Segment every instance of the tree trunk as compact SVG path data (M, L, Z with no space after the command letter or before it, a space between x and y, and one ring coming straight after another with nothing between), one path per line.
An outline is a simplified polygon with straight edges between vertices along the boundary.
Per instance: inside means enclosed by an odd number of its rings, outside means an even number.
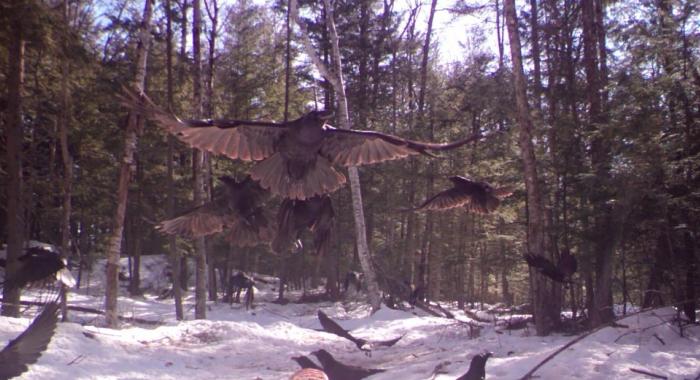
M16 14L11 19L8 55L7 94L7 103L5 128L7 169L7 181L6 216L7 239L5 276L12 276L18 269L17 259L21 256L24 243L23 227L25 223L23 217L24 209L22 190L23 186L22 171L22 150L23 134L22 107L24 80L25 48L23 17L27 16L18 1L13 4ZM20 288L3 287L3 296L2 315L7 316L19 317Z
M72 206L72 192L73 162L68 149L68 130L71 111L69 82L68 84L70 70L68 57L64 54L61 61L61 109L59 119L59 138L64 171L64 176L62 186L63 197L61 225L61 256L68 257L70 250L70 225ZM68 317L67 312L67 296L68 288L64 286L61 295L61 302L62 320L66 321ZM64 0L62 7L64 22L67 31L70 27L70 21L68 11L68 1ZM64 45L64 52L68 51Z
M193 18L192 28L193 32L193 86L194 104L193 109L194 117L198 118L202 116L202 109L201 46L200 42L201 28L201 13L200 0L192 0ZM207 283L206 243L204 237L195 239L195 319L206 319ZM204 203L205 193L205 184L203 168L206 161L204 153L196 149L193 154L194 196L194 200L195 206L200 206Z
M137 140L137 113L129 112L125 133L124 152L120 166L120 172L117 197L117 207L114 220L112 237L110 239L107 255L106 276L105 312L106 326L116 328L119 324L117 308L118 286L118 271L128 193L128 188ZM146 0L143 15L143 19L140 26L139 41L136 54L136 72L134 78L133 86L138 89L143 89L145 83L147 55L150 42L150 29L152 13L152 4L151 0Z
M176 237L173 235L168 235L168 248L170 256L172 285L176 316L177 320L183 320L184 314L182 304L182 287L180 279L180 256L176 244ZM173 64L172 60L173 52L172 9L171 4L171 0L166 0L166 59L167 81L167 99L168 109L172 110L174 106L173 79ZM174 166L175 138L169 134L168 136L167 169L167 217L170 219L175 217Z
M603 106L601 90L605 81L599 65L599 37L605 32L598 30L603 27L596 27L596 0L583 0L582 5L583 37L584 53L583 60L587 83L586 95L588 104L589 128L593 136L591 143L590 153L592 169L595 180L590 198L594 210L593 229L594 268L595 276L593 292L593 304L589 306L591 327L595 327L613 320L612 299L613 256L616 237L612 207L607 204L612 195L609 192L607 184L610 173L610 151L609 144L600 132L602 125L607 121L603 111Z
M551 253L544 252L544 220L541 190L537 170L537 164L532 140L533 126L530 114L530 107L527 100L526 82L523 69L521 47L514 0L505 0L504 9L509 38L514 75L514 86L517 109L517 121L519 128L519 143L525 179L528 209L528 221L527 250L534 254L540 254L551 260ZM553 310L547 290L547 284L545 278L531 270L533 300L536 329L538 335L548 335L558 322L559 310Z

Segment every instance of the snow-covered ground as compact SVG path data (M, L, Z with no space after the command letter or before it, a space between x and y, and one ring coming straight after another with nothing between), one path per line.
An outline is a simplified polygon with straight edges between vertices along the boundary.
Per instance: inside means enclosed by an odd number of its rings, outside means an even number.
M518 379L551 353L576 337L559 335L544 337L535 336L532 328L508 332L489 326L483 328L478 337L470 337L469 326L458 321L384 308L370 317L368 307L358 302L278 305L270 302L276 295L273 284L258 284L255 309L249 311L237 304L209 303L206 320L193 320L193 295L188 293L185 309L188 321L175 321L173 300L158 301L154 294L139 298L119 297L120 315L163 322L159 327L124 324L119 331L100 327L102 320L93 314L73 312L69 323L61 323L47 350L21 379L232 379L236 380L287 379L299 368L290 358L324 348L342 362L369 368L384 368L386 372L373 376L371 380L454 379L468 370L471 357L486 350L495 353L486 366L487 379ZM632 316L619 322L628 328L605 328L567 349L534 374L544 379L637 379L650 378L630 371L634 368L677 379L696 379L700 374L700 327L696 326L684 329L684 337L680 337L677 324L669 323L677 314L672 308L665 308ZM404 335L394 347L375 349L369 357L358 350L354 344L340 337L317 330L321 327L316 315L319 308L357 337L384 340ZM100 268L96 269L89 292L82 289L70 295L69 305L103 309ZM0 317L0 341L8 341L21 333L31 321L29 317L20 319ZM161 284L163 258L146 257L143 264L150 268L144 272L145 283L151 284L155 292ZM470 320L461 311L453 310L460 321ZM300 295L292 292L288 298L295 299Z

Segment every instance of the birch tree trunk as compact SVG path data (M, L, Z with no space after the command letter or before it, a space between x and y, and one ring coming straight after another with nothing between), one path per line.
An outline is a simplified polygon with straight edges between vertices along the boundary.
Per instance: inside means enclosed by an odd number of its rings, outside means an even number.
M118 287L118 271L128 194L128 189L134 154L137 143L137 113L129 112L125 133L124 152L120 166L120 172L117 197L117 207L113 224L113 233L111 237L107 254L105 308L105 322L108 327L117 328L119 324L117 307ZM143 89L145 83L147 56L150 43L150 32L152 13L152 0L145 0L143 18L140 26L139 39L136 55L136 69L133 86L138 89Z
M309 38L305 26L299 20L296 0L290 0L292 14L302 33L302 42L307 53L313 61L318 70L333 87L337 98L339 119L342 128L349 129L351 125L349 117L347 100L342 75L342 64L338 41L338 37L333 17L333 10L329 0L324 0L326 26L329 30L334 67L332 71L325 66L317 55ZM368 294L373 313L379 310L381 301L375 272L371 262L370 254L367 239L365 221L359 175L357 167L348 167L353 207L353 212L356 230L356 244L361 267L365 276Z
M527 246L528 251L535 254L539 254L551 259L550 255L544 251L544 216L541 191L537 170L537 165L532 138L533 125L530 115L530 107L527 100L526 84L522 61L521 46L514 0L504 0L504 10L509 38L514 77L514 83L517 111L517 122L519 126L519 143L525 178L528 210L528 223ZM535 320L537 335L548 335L557 322L559 311L551 308L546 279L541 274L536 274L530 270Z
M200 44L201 27L201 13L200 0L192 0L193 18L193 22L192 26L193 34L193 82L194 104L193 108L194 118L202 117L201 42ZM205 237L195 239L195 319L206 319L207 284L206 251L206 246ZM195 150L193 155L194 195L194 200L195 206L201 206L204 202L205 185L203 169L205 162L205 154L199 150Z

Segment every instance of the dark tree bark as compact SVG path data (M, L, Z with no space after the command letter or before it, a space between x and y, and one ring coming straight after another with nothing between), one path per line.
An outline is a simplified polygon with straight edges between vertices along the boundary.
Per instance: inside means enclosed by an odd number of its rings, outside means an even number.
M527 193L528 221L527 248L529 252L542 255L551 260L551 253L544 252L544 211L542 200L541 188L532 138L533 126L530 114L530 107L527 100L526 82L523 68L521 46L514 0L505 0L504 9L509 38L514 75L514 86L517 110L517 121L519 128L519 143ZM543 276L531 270L531 282L536 329L538 335L548 335L558 322L559 310L553 310L548 292L547 281Z
M599 42L604 33L596 23L596 6L602 7L602 4L595 4L600 0L583 0L582 9L584 55L583 60L587 84L586 93L588 106L589 128L594 136L591 142L590 154L592 169L595 176L595 181L590 199L594 210L593 231L594 267L595 279L592 298L593 304L589 305L591 327L595 327L608 322L614 318L612 307L612 287L614 246L617 239L616 230L613 219L613 209L607 203L611 196L607 179L610 177L610 151L609 144L599 132L606 120L601 90L604 86L605 78L600 68L602 57L599 56Z
M61 109L59 117L59 137L63 167L62 197L63 196L62 206L61 229L61 254L65 256L69 255L70 250L71 230L72 193L73 173L73 161L68 148L68 133L71 110L69 82L70 68L68 57L65 54L69 49L64 45L64 56L61 57ZM67 312L67 295L68 289L64 287L61 297L61 302L62 320L66 321L68 317ZM68 31L71 26L69 15L68 1L64 0L62 7L65 31ZM68 32L64 36L66 43L68 40Z
M24 209L22 190L23 186L22 171L22 142L23 130L22 113L25 55L25 34L23 20L26 15L21 1L13 1L12 10L17 13L11 18L9 47L8 52L7 97L7 102L5 127L7 174L7 218L6 222L7 234L7 251L5 273L7 277L18 271L18 264L17 259L21 256L24 243L24 228L25 222L23 217ZM20 308L20 289L15 287L3 287L3 296L2 315L18 317Z
M170 256L171 268L171 276L176 315L177 320L184 320L184 315L182 301L182 285L180 279L180 256L176 244L176 237L173 235L168 235L168 248ZM172 110L174 106L173 75L173 61L172 63L173 51L172 8L171 0L165 0L166 14L166 60L167 82L167 99L168 109ZM168 135L167 178L167 214L169 220L175 217L174 167L175 139L172 135Z
M111 237L107 254L106 277L105 315L107 327L117 328L119 324L117 309L119 260L122 242L130 176L137 143L137 128L138 118L136 112L129 112L125 133L124 152L120 166L120 173L117 194L117 207L114 220L113 232ZM147 55L150 43L150 34L152 11L152 0L145 0L143 18L140 26L139 41L136 54L136 69L133 86L142 90L145 84Z

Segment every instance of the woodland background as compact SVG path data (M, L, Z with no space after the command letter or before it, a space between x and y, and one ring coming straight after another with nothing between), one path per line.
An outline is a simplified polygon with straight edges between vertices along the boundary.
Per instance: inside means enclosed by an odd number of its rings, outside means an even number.
M551 317L552 323L537 328L540 334L557 327L561 308L584 309L591 326L611 320L613 304L631 303L645 307L671 303L695 308L698 286L697 232L699 209L700 83L698 2L691 0L612 2L597 0L464 1L453 4L365 0L333 2L353 129L379 130L409 138L436 141L454 140L480 130L491 136L436 160L414 158L360 168L370 253L379 272L426 287L429 299L458 302L534 303ZM0 1L0 112L2 127L0 179L0 241L16 246L30 239L58 244L76 267L87 268L106 255L114 230L120 168L129 131L127 111L114 96L134 80L145 6L142 2L118 1ZM157 102L184 117L197 116L192 97L200 93L203 116L261 120L296 118L314 101L332 106L335 96L304 55L296 33L287 34L287 2L167 0L153 2L144 90ZM200 169L191 150L170 140L148 122L136 127L135 154L131 164L121 255L132 257L130 292L140 293L138 263L140 254L168 253L178 260L192 260L196 243L180 238L173 245L153 228L157 222L193 206L194 178L204 178L205 196L220 174L244 175L247 165L211 156ZM324 257L313 256L310 241L301 255L273 255L267 246L235 250L224 241L213 237L205 242L211 280L215 266L272 274L286 278L292 286L316 286L324 276L331 296L338 296L338 284L348 270L358 269L349 186L332 195L337 217L332 252ZM492 215L477 215L458 210L441 213L404 213L397 210L416 204L445 186L450 175L466 175L498 185L514 185L517 191ZM438 11L460 17L469 13L486 21L462 31L470 37L461 61L447 63L440 59L440 44L418 14ZM563 249L572 252L580 262L575 284L568 289L531 274L521 256L534 248L554 261ZM301 14L322 60L332 59L323 3L303 1ZM523 151L526 141L532 142L534 177L528 177ZM505 21L510 19L522 46L514 48ZM208 281L210 299L216 298L217 281ZM526 93L517 91L518 76L524 74ZM493 33L498 44L495 55L487 46ZM181 281L194 282L192 274L182 269ZM201 9L200 20L192 18L193 3ZM193 45L193 24L203 43ZM515 9L518 17L505 18L504 9ZM522 52L522 67L513 64Z

